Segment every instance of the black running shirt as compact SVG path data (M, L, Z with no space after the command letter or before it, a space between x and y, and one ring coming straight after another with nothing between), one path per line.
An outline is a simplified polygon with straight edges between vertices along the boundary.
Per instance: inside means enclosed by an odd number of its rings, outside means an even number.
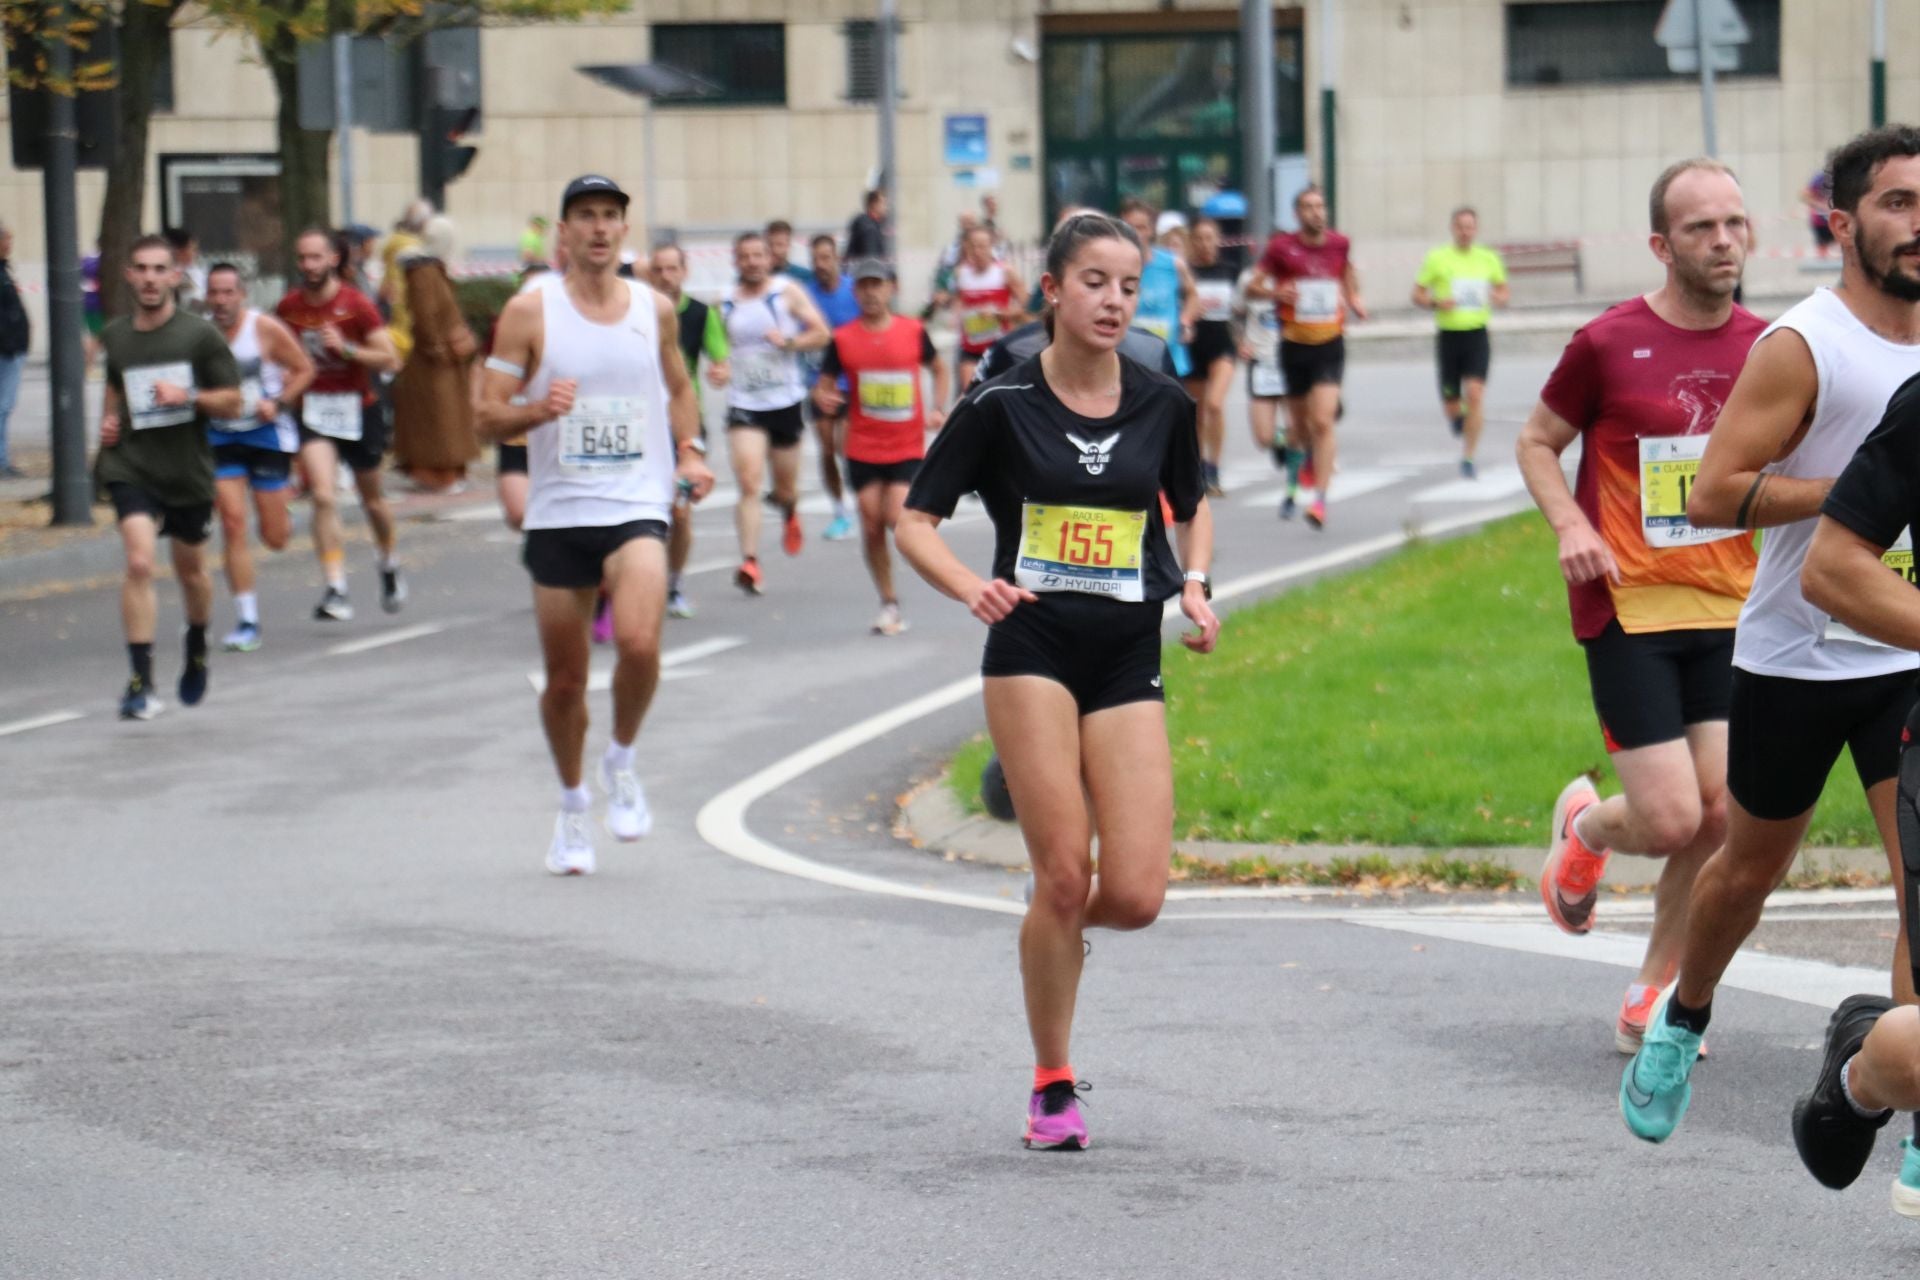
M992 575L1042 592L1072 591L1132 602L1161 601L1180 593L1183 575L1168 540L1159 497L1164 491L1177 522L1190 521L1204 495L1194 404L1177 382L1121 356L1122 386L1119 410L1107 419L1085 419L1062 404L1047 384L1037 355L967 394L948 418L913 482L905 505L943 519L951 516L961 495L978 491L996 530Z
M1870 543L1889 549L1920 520L1920 376L1907 380L1892 396L1880 424L1869 434L1823 501L1822 512ZM1913 578L1912 551L1906 550L1902 564L1910 582ZM1898 552L1888 553L1891 566Z

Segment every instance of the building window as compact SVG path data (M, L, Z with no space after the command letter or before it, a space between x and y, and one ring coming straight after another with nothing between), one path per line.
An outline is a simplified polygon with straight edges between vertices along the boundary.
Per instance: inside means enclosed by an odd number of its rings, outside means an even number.
M1510 87L1595 84L1673 79L1678 74L1669 70L1666 50L1655 42L1654 33L1666 5L1665 0L1510 0L1505 7L1507 82ZM1738 0L1738 9L1752 37L1740 50L1739 76L1779 77L1780 51L1780 0Z
M879 47L877 22L870 20L852 20L844 24L846 43L846 100L855 103L874 103L879 98Z
M170 27L161 43L154 71L153 98L153 109L155 113L172 113L176 110L174 64L173 52L174 48L173 32Z
M786 99L785 27L781 24L729 23L721 24L655 24L652 29L653 60L696 74L721 87L715 95L682 102L664 99L660 105L785 105Z

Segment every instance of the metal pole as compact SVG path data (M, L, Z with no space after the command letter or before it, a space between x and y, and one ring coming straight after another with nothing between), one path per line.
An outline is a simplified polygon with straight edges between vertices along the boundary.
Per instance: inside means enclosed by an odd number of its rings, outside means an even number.
M1321 90L1321 120L1323 169L1322 186L1330 225L1337 220L1337 106L1336 99L1338 44L1335 34L1334 0L1321 0L1319 7L1319 63Z
M645 102L645 116L643 130L643 142L644 150L643 203L645 223L645 241L649 249L660 243L657 228L657 188L655 132L657 101L652 95L647 95Z
M1870 115L1872 127L1878 128L1886 124L1887 106L1886 75L1886 0L1873 0L1872 11L1871 46L1872 57L1870 77Z
M1247 209L1245 235L1256 246L1263 245L1273 230L1273 180L1275 147L1275 63L1272 0L1242 0L1240 59L1245 79L1243 167Z
M332 38L332 62L340 194L341 225L351 225L356 222L354 204L355 165L352 131L353 113L352 35L339 31Z
M1713 64L1713 52L1706 21L1706 0L1693 0L1697 55L1699 63L1703 128L1704 154L1709 157L1717 157L1717 134L1715 112L1715 84Z
M897 181L895 169L897 114L897 67L895 52L897 33L896 0L880 0L876 36L878 119L878 188L892 197Z
M49 306L51 429L54 470L53 523L58 526L91 526L93 486L88 471L82 343L82 307L78 244L76 186L78 139L76 101L70 88L74 53L62 38L47 40L48 80L60 88L47 88L48 118L43 188ZM72 13L66 1L60 0L51 16L52 29L63 32ZM119 264L102 264L103 278Z

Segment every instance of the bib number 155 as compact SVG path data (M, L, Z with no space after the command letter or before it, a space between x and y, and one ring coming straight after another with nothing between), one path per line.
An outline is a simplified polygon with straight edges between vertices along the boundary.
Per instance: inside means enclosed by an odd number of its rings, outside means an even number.
M1114 563L1115 545L1113 539L1113 525L1076 521L1067 521L1060 524L1057 553L1058 563L1109 568Z

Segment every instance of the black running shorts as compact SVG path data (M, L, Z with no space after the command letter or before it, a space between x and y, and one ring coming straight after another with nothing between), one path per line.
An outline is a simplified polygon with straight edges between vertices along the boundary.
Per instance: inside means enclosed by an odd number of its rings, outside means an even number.
M1897 816L1901 858L1905 869L1905 886L1906 927L1911 959L1916 976L1920 977L1920 918L1920 855L1920 752L1913 749L1916 739L1920 737L1920 705L1909 716L1901 732Z
M377 400L363 407L362 418L362 438L357 441L341 440L312 431L302 423L299 433L302 445L317 440L327 440L334 445L340 459L357 473L378 471L391 439L391 424L386 408Z
M191 546L204 543L210 535L213 515L213 503L180 506L164 504L148 491L135 485L116 481L106 485L116 512L116 523L132 516L146 516L155 520L160 535Z
M528 473L528 453L527 446L502 443L496 446L496 470L498 475L515 474L524 475Z
M1192 380L1204 381L1213 363L1220 360L1237 360L1238 354L1229 323L1221 320L1201 320L1195 323L1193 340L1188 348Z
M1916 705L1914 672L1902 672L1849 680L1813 681L1755 674L1735 669L1729 733L1728 787L1732 796L1747 812L1761 819L1779 821L1798 817L1814 807L1843 748L1848 751L1863 790L1899 775L1901 734Z
M910 485L920 469L923 459L917 458L887 463L869 463L848 457L846 461L848 486L856 493L873 484L893 484Z
M644 519L608 526L528 530L524 534L523 561L536 585L561 589L596 589L603 581L605 560L637 537L667 540L670 526L664 520Z
M1465 380L1485 381L1490 367L1491 347L1488 332L1485 328L1468 330L1438 330L1436 347L1440 389L1443 398L1451 400L1459 398Z
M990 627L980 670L985 677L1038 676L1060 683L1071 693L1082 716L1138 701L1164 701L1160 666L1163 608L1159 602L1129 604L1066 592L1045 594L1037 602L1019 604L1008 617Z
M771 448L784 448L798 446L806 429L800 403L791 406L769 410L756 410L733 407L729 408L727 420L728 429L757 429L767 433Z
M1734 629L1683 630L1628 634L1615 619L1599 636L1581 642L1586 653L1593 702L1608 752L1630 750L1683 739L1688 725L1729 719Z
M1344 380L1344 337L1337 337L1326 343L1312 345L1284 340L1281 345L1280 360L1286 388L1286 395L1290 397L1304 396L1315 387L1324 384L1340 385Z

